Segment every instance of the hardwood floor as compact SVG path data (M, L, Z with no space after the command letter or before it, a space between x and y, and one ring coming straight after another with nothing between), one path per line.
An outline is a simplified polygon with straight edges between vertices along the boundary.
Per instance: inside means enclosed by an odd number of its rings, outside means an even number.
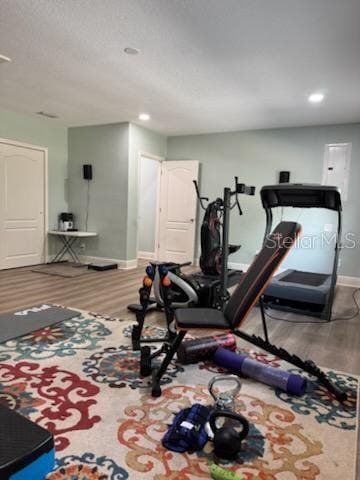
M138 303L138 289L140 288L146 262L142 262L138 268L127 271L116 270L103 272L96 272L73 278L65 278L32 272L30 267L0 272L0 314L32 306L41 303L56 303L125 319L134 318L126 308L129 303ZM350 320L336 320L326 324L310 323L291 323L268 318L269 335L272 342L282 346L304 358L312 358L318 365L360 375L360 315ZM353 288L345 287L337 287L333 318L350 316L356 309L352 297ZM259 310L255 307L242 328L249 333L262 334ZM314 319L272 311L274 316L301 321L314 321ZM159 320L159 314L154 313L148 319ZM360 479L360 461L358 457L358 473ZM360 292L357 297L360 304Z
M126 304L138 302L138 290L141 284L146 262L142 262L140 267L126 271L115 270L103 272L96 272L78 277L66 278L33 272L28 268L0 271L0 314L46 302L59 304L105 314L125 319L132 318L132 314L127 311ZM339 320L324 324L312 323L291 323L268 318L270 338L273 342L284 346L294 353L311 358L320 365L360 375L360 316L350 320ZM353 289L346 287L338 287L334 309L334 317L347 317L356 309L351 296ZM259 310L255 307L243 327L246 332L262 334ZM272 315L309 322L315 319L272 311ZM357 297L360 303L360 292Z
M29 268L23 268L0 272L0 312L10 311L43 302L58 303L91 311L97 311L121 318L126 313L126 305L137 300L138 292L143 276L143 268L126 271L115 270L102 272L93 272L85 275L72 278L67 278L34 272Z

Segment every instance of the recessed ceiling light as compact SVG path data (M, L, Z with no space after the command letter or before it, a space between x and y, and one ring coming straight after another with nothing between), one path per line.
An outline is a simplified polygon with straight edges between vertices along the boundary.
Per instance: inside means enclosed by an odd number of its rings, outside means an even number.
M51 113L43 112L45 111L40 111L35 113L37 113L37 115L48 118L53 119L55 119L60 118L56 115Z
M10 58L0 54L0 63L12 62L11 61L11 59Z
M311 103L315 103L313 104L320 103L324 100L325 96L325 94L321 92L316 92L309 95L308 100Z
M128 47L124 48L124 53L128 54L129 55L136 55L140 53L140 50L138 48L132 47Z
M150 120L151 117L150 116L148 113L143 113L139 114L139 120L146 121Z

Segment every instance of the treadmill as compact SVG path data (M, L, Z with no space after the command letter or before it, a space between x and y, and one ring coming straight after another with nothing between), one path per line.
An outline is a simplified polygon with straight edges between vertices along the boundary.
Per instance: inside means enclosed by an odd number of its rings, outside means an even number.
M293 312L305 315L315 316L330 321L331 317L337 279L337 272L341 242L342 216L342 208L340 190L336 187L311 184L277 184L263 187L260 192L262 204L266 214L266 220L265 239L272 229L273 215L272 209L279 207L314 208L322 208L337 211L337 230L332 271L330 274L326 274L289 269L273 277L264 294L263 300L265 305L275 309Z

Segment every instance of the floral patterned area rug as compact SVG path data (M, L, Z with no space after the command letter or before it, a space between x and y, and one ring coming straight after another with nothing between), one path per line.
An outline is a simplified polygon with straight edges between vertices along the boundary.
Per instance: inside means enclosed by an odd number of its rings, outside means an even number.
M194 403L212 404L207 388L208 380L221 370L209 361L184 367L174 361L164 378L163 395L159 398L151 398L147 380L138 379L139 354L132 352L130 344L131 323L84 312L79 317L0 345L0 401L53 432L55 437L57 462L56 468L46 480L136 480L142 478L158 480L193 480L210 478L209 465L213 458L212 443L208 443L202 452L190 454L176 454L163 448L161 440L175 413ZM293 397L255 381L244 379L242 389L237 399L237 410L247 417L251 425L249 436L245 442L237 464L227 463L222 465L242 475L244 480L354 480L358 421L357 400L359 383L357 377L333 371L327 371L332 380L348 391L349 399L342 406L313 381L309 380L307 393L301 398ZM247 349L250 345L240 344L252 357L271 366L286 368L285 364L274 357ZM159 332L159 327L148 326L148 333Z

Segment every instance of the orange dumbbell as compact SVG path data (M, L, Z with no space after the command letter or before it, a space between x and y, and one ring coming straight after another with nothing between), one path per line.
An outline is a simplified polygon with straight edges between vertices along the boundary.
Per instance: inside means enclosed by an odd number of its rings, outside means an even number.
M150 288L152 286L153 282L151 278L147 276L145 276L143 280L143 284L145 288L146 287Z
M167 276L165 276L162 280L162 285L165 287L170 287L171 283L171 281L169 277Z

